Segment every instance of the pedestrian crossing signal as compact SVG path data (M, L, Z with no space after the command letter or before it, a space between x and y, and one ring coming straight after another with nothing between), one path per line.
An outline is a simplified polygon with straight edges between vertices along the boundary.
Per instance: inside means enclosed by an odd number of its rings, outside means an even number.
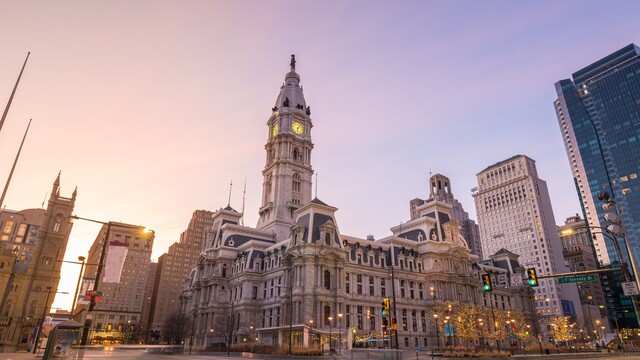
M486 291L492 291L492 288L490 276L491 275L485 274L483 275L482 276L483 290Z
M527 268L528 281L529 285L533 287L539 286L538 285L538 281L535 268L529 268L528 270Z

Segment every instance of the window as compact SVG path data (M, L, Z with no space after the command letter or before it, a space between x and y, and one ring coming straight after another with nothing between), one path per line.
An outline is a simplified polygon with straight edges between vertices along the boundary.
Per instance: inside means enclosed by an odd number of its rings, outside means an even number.
M298 173L294 173L292 183L292 190L295 192L300 192L300 184L301 186L300 174Z
M324 287L329 290L331 289L331 273L327 270L325 270L324 273Z
M331 243L331 235L328 233L326 233L325 236L325 241L326 245L330 245Z
M331 321L329 318L331 313L330 308L329 306L325 306L324 309L324 320L325 326L331 326Z
M5 234L10 234L12 231L14 223L13 221L8 220L6 221L5 221L2 232Z

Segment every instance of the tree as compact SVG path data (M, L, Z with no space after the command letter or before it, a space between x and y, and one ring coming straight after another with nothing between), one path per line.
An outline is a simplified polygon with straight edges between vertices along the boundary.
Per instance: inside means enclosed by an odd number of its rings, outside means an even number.
M567 342L576 339L572 331L575 324L570 322L570 317L562 317L554 318L551 324L554 333L554 337L557 342Z
M167 317L163 325L162 329L162 333L163 339L166 343L170 344L179 345L186 338L190 336L191 326L191 320L185 315L181 313L173 313Z
M472 340L480 337L480 332L478 326L479 313L478 309L475 305L462 303L457 306L455 312L457 314L456 325L457 323L456 332L456 336L464 341L467 345L467 347Z

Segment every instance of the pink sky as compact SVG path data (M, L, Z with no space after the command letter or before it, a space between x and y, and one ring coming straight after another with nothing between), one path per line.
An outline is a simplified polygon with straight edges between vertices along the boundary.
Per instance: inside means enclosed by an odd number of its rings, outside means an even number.
M155 230L154 260L178 240L195 209L214 210L226 206L230 181L234 182L231 205L240 211L243 179L247 181L245 224L254 225L257 220L268 119L293 52L314 123L312 164L319 177L318 198L339 208L337 222L342 234L380 238L390 234L388 229L408 219L408 200L428 197L427 179L430 171L451 177L454 193L474 219L475 211L470 191L476 185L475 174L492 163L523 153L536 160L540 177L548 181L557 223L580 211L552 104L555 98L554 83L603 56L640 39L637 17L640 7L638 1L544 1L526 4L503 1L322 1L131 1L6 1L0 4L0 45L0 103L4 108L27 51L33 52L6 122L0 134L0 180L4 184L28 120L34 120L5 204L13 210L40 207L58 171L62 171L62 194L68 196L78 185L77 215L107 221L111 220L143 225ZM86 254L98 231L98 226L76 220L65 258L69 261ZM76 265L65 265L59 290L73 294L79 270ZM70 308L72 295L58 295L53 307Z

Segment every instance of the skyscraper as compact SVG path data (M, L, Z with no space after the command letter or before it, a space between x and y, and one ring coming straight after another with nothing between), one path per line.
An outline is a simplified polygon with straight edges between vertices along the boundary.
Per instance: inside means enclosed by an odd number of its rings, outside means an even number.
M179 299L185 280L201 252L205 243L207 234L213 225L213 213L206 210L195 210L192 216L187 229L180 235L180 241L171 245L166 253L159 258L153 291L148 331L153 331L155 336L160 336L166 319L180 310Z
M558 98L554 103L557 117L585 218L595 236L594 247L599 261L605 265L618 259L613 242L604 237L597 228L607 226L597 194L603 190L610 192L619 205L627 239L637 264L640 259L640 175L640 48L631 44L572 74L572 78L559 81L555 85Z
M526 156L517 155L488 167L477 174L478 190L474 195L484 259L504 248L521 256L520 262L526 268L536 268L539 276L568 272L562 254L562 247L557 233L553 211L546 183L538 177L535 161ZM535 290L536 307L543 323L557 316L575 315L582 319L582 312L579 306L580 302L575 284L558 285L555 279L541 279Z

